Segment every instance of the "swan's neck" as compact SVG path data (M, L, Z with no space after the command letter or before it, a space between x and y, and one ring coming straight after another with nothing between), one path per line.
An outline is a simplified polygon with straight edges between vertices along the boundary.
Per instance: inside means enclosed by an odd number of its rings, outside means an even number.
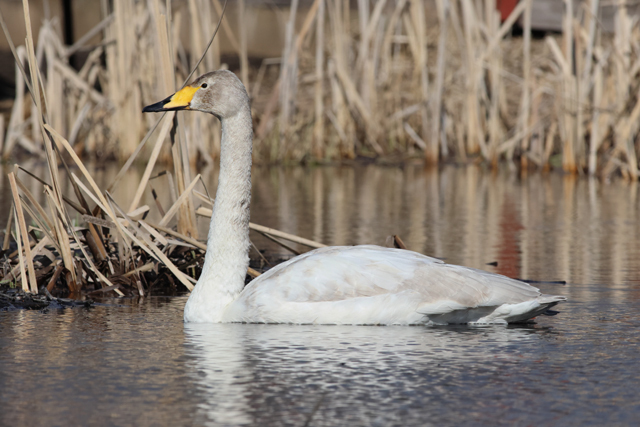
M185 307L185 321L220 322L226 307L239 296L243 288L249 260L248 253L250 243L249 238L249 222L251 191L252 135L251 114L248 103L246 107L233 117L222 119L222 131L219 181L211 220L204 265L201 276Z

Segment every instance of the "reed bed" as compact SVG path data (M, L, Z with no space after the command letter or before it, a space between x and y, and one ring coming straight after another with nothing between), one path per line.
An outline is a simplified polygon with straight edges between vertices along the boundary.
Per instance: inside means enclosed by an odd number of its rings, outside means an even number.
M113 78L130 93L116 90L113 99L108 99L93 87L104 69L101 61L89 59L79 74L60 61L73 47L52 52L50 42L57 40L46 24L40 35L39 51L33 41L28 1L23 1L27 32L26 47L16 48L10 40L17 65L21 88L10 124L8 144L43 146L49 176L38 177L16 164L9 176L13 202L10 218L4 232L0 285L19 288L28 293L60 294L74 297L108 293L143 296L155 288L192 289L200 272L206 245L199 241L195 220L196 214L210 216L213 203L199 174L191 178L186 132L172 112L162 116L142 141L137 140L138 126L130 134L120 133L120 139L135 138L127 161L107 190L100 189L80 158L72 142L78 128L95 113L103 114L113 109L110 119L124 121L133 126L131 114L138 109L141 95L139 82L121 59L133 55L130 46L120 46L118 55L104 62L107 68L114 67ZM154 209L160 213L161 220L155 225L146 219L152 208L140 205L142 194L149 189L151 173L169 132L174 172L166 174L173 199L167 210L157 200ZM125 208L115 200L112 194L156 127L160 128L143 177L129 206ZM155 24L159 42L156 46L159 60L155 67L164 93L173 92L175 78L170 54L171 48L167 34L167 20L157 4L146 25ZM324 246L315 242L255 224L250 227L288 249L282 239L311 247ZM28 88L32 104L28 119L30 135L17 135L12 127L20 117L20 108L28 103L23 85ZM24 180L34 180L41 185L48 202L44 206L35 198ZM72 108L60 102L61 88L81 94ZM122 2L114 13L125 20L136 16ZM114 37L132 37L135 26L114 29ZM72 186L75 200L63 194L60 183L67 178ZM109 16L98 28L106 30L115 19ZM43 79L44 72L38 68L45 59L47 80ZM261 273L249 267L248 277L256 277ZM64 137L55 126L68 131L72 137ZM200 206L196 211L194 198L209 207ZM82 217L81 226L72 217ZM84 70L89 81L80 79ZM104 80L102 87L115 84ZM129 113L123 115L120 107Z
M255 162L319 161L374 157L422 157L431 165L445 160L485 162L494 167L503 160L528 168L561 167L565 172L595 174L608 178L615 174L637 180L640 107L640 27L625 0L606 3L616 8L614 34L604 33L597 16L601 0L585 0L577 6L566 0L562 34L531 40L531 0L522 0L507 20L501 23L495 0L360 0L354 4L346 0L291 1L291 7L277 12L286 16L281 58L266 58L258 68L250 68L247 51L246 2L233 2L238 22L223 21L223 30L241 68L237 71L252 95L255 121ZM100 24L70 47L61 43L56 21L43 22L34 50L52 127L67 138L77 155L129 159L155 118L141 116L141 107L165 96L180 86L207 43L212 24L219 19L222 8L219 0L191 0L183 2L115 2ZM4 158L12 154L16 146L43 157L43 140L37 125L36 105L28 100L23 79L18 72L16 97L2 147ZM185 147L182 168L199 160L211 163L219 154L219 127L204 115L180 117ZM224 66L217 39L196 72L201 73ZM168 146L143 150L142 157L177 162ZM68 61L79 49L90 52L80 71L72 68ZM523 30L523 37L509 37L518 19ZM17 55L26 66L27 49L19 46ZM103 42L87 47L88 40L99 35Z
M548 168L557 159L565 172L599 174L606 178L618 173L631 180L638 179L637 153L640 106L640 30L622 2L618 3L616 31L611 35L603 34L594 15L600 2L593 0L577 11L568 5L563 35L534 44L531 37L531 0L522 1L508 20L501 24L494 1L436 0L438 22L429 22L425 0L358 1L356 10L345 0L315 0L304 10L293 0L285 29L286 39L280 59L264 60L257 70L249 68L245 27L222 21L222 28L236 52L240 66L239 74L252 95L255 115L255 158L256 162L352 159L356 157L417 156L431 164L450 159L485 162L495 167L502 159L528 167ZM33 38L27 0L23 2L27 36L25 46L12 47L16 60L17 92L1 152L7 157L20 148L47 161L48 177L37 177L16 165L9 178L13 196L12 216L5 230L0 281L36 294L39 289L141 295L163 282L181 289L193 289L205 246L200 242L194 217L207 214L211 201L204 184L191 168L198 160L210 162L220 153L219 125L203 114L141 116L141 107L165 97L181 86L194 66L199 74L222 65L220 47L210 33L225 7L217 1L191 0L182 3L115 1L101 23L71 47L62 44L56 22L43 22L37 41ZM156 164L163 160L174 165L166 180L173 196L171 206L154 205L162 218L157 225L145 220L152 207L139 205ZM127 162L107 190L99 189L80 157L115 157ZM125 208L110 195L134 160L146 158L147 166L132 202ZM272 230L251 226L287 248L280 238L317 248L320 244ZM39 204L23 181L27 179L39 181L47 198L46 206ZM80 48L90 51L80 71L70 66L69 60ZM524 26L523 38L505 37L520 16ZM62 194L60 182L65 178L72 184L75 200ZM212 47L197 66L197 55L209 43ZM102 42L87 48L87 41L100 34ZM239 22L244 23L245 4L240 1ZM71 213L82 215L81 225L72 220Z

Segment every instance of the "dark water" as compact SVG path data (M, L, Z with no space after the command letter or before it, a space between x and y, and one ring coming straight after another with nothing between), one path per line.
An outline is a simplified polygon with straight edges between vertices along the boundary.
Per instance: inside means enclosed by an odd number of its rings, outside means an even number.
M569 299L557 317L541 317L534 327L364 327L272 325L184 325L181 319L185 298L152 297L142 300L109 300L92 309L0 312L0 425L273 425L310 426L549 425L637 425L640 420L640 242L638 185L619 182L607 184L552 175L521 179L508 173L486 174L476 169L447 169L437 174L417 168L362 167L255 171L252 221L332 244L382 243L387 234L400 234L410 248L458 263L534 280L567 280L568 284L540 283L543 292L567 295ZM498 260L498 267L484 265Z
M113 306L47 312L0 312L0 403L0 425L304 425L309 418L314 426L367 425L635 425L640 417L638 354L639 331L638 304L629 300L619 304L607 302L607 291L599 291L604 300L576 300L570 290L566 293L572 300L556 318L543 318L535 327L373 327L261 325L182 325L183 298L115 302Z

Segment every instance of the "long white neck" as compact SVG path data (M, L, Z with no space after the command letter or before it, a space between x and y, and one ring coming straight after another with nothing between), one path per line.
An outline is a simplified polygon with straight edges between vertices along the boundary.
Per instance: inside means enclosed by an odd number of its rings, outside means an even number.
M219 182L211 220L204 265L201 276L186 305L184 315L185 321L196 322L221 322L225 307L237 298L243 289L249 260L248 253L250 243L249 238L249 224L251 188L252 138L252 123L250 109L248 103L234 116L222 119L222 131Z

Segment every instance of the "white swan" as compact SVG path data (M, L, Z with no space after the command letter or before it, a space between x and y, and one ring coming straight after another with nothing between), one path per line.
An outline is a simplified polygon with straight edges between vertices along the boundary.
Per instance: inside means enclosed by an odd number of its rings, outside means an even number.
M248 265L249 233L249 208L251 195L252 121L248 95L240 80L230 71L215 71L199 77L195 82L162 101L144 108L144 113L174 110L192 110L210 113L221 119L222 136L219 180L202 273L184 308L184 322L226 322L324 324L401 324L494 323L522 322L544 313L559 302L567 299L562 296L542 295L538 289L523 282L483 271L449 264L411 251L372 246L328 247L305 253L273 268L244 287L244 280Z

